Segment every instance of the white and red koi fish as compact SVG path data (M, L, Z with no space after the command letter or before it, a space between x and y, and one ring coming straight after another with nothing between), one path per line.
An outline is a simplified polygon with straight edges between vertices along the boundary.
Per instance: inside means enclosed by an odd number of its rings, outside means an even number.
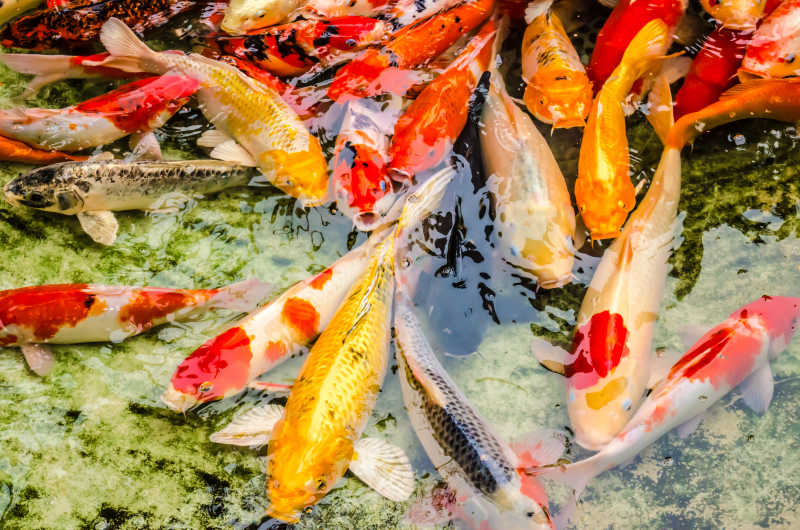
M266 296L269 287L257 280L250 280L217 289L179 289L152 287L129 287L86 284L60 284L29 287L0 291L0 346L20 346L32 371L45 376L52 366L52 356L44 344L68 344L111 341L118 342L167 322L186 320L209 308L227 308L241 311L250 310Z
M769 362L785 349L800 324L800 298L764 296L736 311L724 322L707 332L671 369L665 379L658 384L625 426L600 452L587 459L569 465L535 470L534 474L570 484L579 496L588 481L603 472L628 461L668 432L677 427L682 435L690 434L702 419L703 413L739 384L745 403L757 412L764 414L772 398L774 384Z
M755 32L748 46L739 73L742 80L748 75L761 77L780 78L800 75L800 0L784 0L763 22Z
M146 133L163 125L199 89L200 83L191 77L173 75L165 75L132 82L106 94L63 109L18 108L0 111L0 134L41 149L73 152L106 144L135 133Z
M199 347L180 364L173 375L169 387L162 396L162 401L175 411L183 412L195 404L224 398L238 393L259 376L300 352L310 344L327 325L352 285L365 271L371 255L387 233L381 232L374 235L363 245L351 251L319 274L297 283L281 295Z

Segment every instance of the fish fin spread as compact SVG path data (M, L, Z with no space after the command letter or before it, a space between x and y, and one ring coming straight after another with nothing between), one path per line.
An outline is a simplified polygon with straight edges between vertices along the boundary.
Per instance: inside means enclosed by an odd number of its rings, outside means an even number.
M705 419L705 413L701 413L680 425L676 428L676 432L680 438L685 438L694 433L699 426L701 422Z
M147 210L149 213L158 214L173 214L179 212L182 206L192 198L188 195L182 192L169 192L159 197Z
M669 83L664 74L660 74L657 78L650 92L648 99L648 108L647 119L653 127L664 145L667 143L667 136L674 123L672 94L670 88Z
M134 133L129 136L129 146L131 150L131 160L163 160L160 145L154 133L150 131L145 133Z
M458 506L455 492L445 486L433 490L425 494L418 500L410 505L405 516L406 521L417 526L439 526L444 525L454 519Z
M100 34L100 40L111 56L100 62L104 66L108 66L129 72L151 71L145 63L149 62L160 65L162 62L158 53L149 48L124 22L116 18L112 17L103 24Z
M393 501L400 502L407 500L411 495L414 489L415 481L412 467L404 451L400 448L382 439L369 437L360 439L354 444L354 455L349 467L350 471L381 495Z
M106 211L94 211L78 212L77 217L83 230L96 242L108 246L112 245L116 239L119 225L113 212L105 210Z
M209 129L202 133L196 142L198 146L212 149L223 143L233 140L233 138L227 134L217 129Z
M0 62L4 63L7 67L17 72L35 76L28 84L22 98L32 98L42 86L67 78L71 56L60 55L20 54L2 53L0 57Z
M721 94L718 99L720 101L737 98L738 97L761 84L769 84L775 81L771 79L764 79L758 78L737 84L728 89Z
M546 478L566 485L572 488L573 492L566 504L553 519L556 528L565 528L569 527L569 523L574 517L577 510L577 504L589 481L600 472L595 470L591 460L587 459L576 463L565 466L554 466L529 470L530 473L539 478Z
M549 11L550 7L552 6L553 0L532 0L526 8L524 16L526 24L531 24L535 19Z
M38 343L26 343L19 346L22 352L28 366L33 372L40 376L46 376L51 372L54 362L54 357L50 348L46 345Z
M688 324L681 327L679 332L679 336L685 349L689 349L697 343L711 328L711 326L699 324Z
M98 153L91 156L86 160L94 162L100 161L111 160L115 158L113 153L109 151L102 151Z
M665 76L667 81L670 85L682 79L688 75L692 62L692 58L682 55L678 56L673 56L665 59L661 67L661 75Z
M252 311L261 302L270 295L274 288L271 284L262 281L256 278L249 279L220 288L218 294L211 300L210 307L227 309L235 311L246 312Z
M292 386L283 384L275 383L264 381L250 381L247 386L252 389L272 394L288 394L291 390Z
M283 416L284 408L279 405L269 404L256 407L236 417L224 428L210 435L209 440L215 443L256 447L266 445L269 441L273 428Z
M250 153L246 150L234 140L229 140L218 145L212 149L209 155L212 158L239 164L250 167L256 167L257 163Z
M765 413L772 399L774 391L774 382L770 366L767 362L765 365L753 373L742 382L740 386L740 390L744 401L747 406L757 413L761 414Z
M548 370L563 376L565 372L564 366L567 358L568 352L562 348L553 345L548 341L540 337L533 337L531 344L531 352L538 362Z
M554 464L562 455L565 449L567 440L564 434L556 430L543 428L523 435L510 443L511 448L519 458L518 467L529 468L544 466Z

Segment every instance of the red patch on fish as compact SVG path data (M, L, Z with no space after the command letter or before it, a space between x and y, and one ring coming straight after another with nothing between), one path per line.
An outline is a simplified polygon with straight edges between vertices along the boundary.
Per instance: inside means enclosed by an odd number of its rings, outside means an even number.
M225 397L227 392L241 390L247 384L252 356L250 338L242 328L237 326L229 329L199 347L179 365L171 380L172 385L176 390L193 396L202 402Z
M580 389L591 387L599 380L611 374L623 358L630 354L629 349L626 343L629 335L622 316L616 313L611 313L607 310L591 316L590 321L576 331L571 351L571 362L565 365L565 375L568 379L571 386Z
M649 432L655 426L663 422L666 417L668 412L671 410L669 406L660 404L656 406L656 407L652 414L645 422L645 430Z
M311 287L317 290L321 290L325 285L329 281L333 275L333 268L328 268L322 272L312 279L310 283Z
M6 346L15 344L19 338L15 335L11 334L8 335L3 337L0 337L0 346ZM0 328L0 332L2 332L2 328Z
M317 334L319 325L319 314L311 303L301 298L292 297L285 302L281 313L282 319L293 328L304 338L309 339L313 337Z
M196 305L206 301L219 292L215 290L196 290L190 291L152 288L137 290L130 301L120 309L119 318L120 322L124 324L129 323L135 326L139 333L151 328L156 320L162 319L176 311L191 305Z
M347 140L337 152L333 175L336 188L346 191L346 199L348 206L361 213L374 211L376 202L392 191L392 185L386 169L385 159L383 155L369 146L352 142Z
M12 325L23 326L33 331L34 337L37 341L45 341L53 337L64 325L73 327L86 318L96 301L96 296L86 290L88 284L59 284L20 288L0 292L0 329ZM8 340L12 336L6 336L4 345L12 344Z
M199 87L199 81L188 77L169 75L157 76L129 83L109 93L86 101L73 108L79 112L100 114L112 121L117 128L128 133L151 131L150 122L162 112L172 114L178 110Z
M275 362L281 359L286 356L287 352L287 347L283 342L277 341L272 341L268 343L265 353L265 357L271 362Z

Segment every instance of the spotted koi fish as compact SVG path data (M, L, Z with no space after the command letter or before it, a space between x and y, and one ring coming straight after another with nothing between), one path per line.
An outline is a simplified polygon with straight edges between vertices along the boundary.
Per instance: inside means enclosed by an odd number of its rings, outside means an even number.
M490 14L494 5L494 0L471 0L440 14L431 17L415 25L405 28L394 34L393 38L380 49L368 49L338 70L327 92L329 98L342 104L351 99L369 97L388 92L403 95L414 82L414 78L404 71L413 69L429 62L441 54L461 37L479 26Z
M450 150L467 121L469 100L482 74L488 69L498 28L493 20L488 20L451 65L429 84L425 88L397 121L390 146L388 171L393 180L406 184L411 184L416 174L431 168L440 162Z
M553 124L553 128L584 127L592 102L593 95L591 83L584 68L557 15L549 10L549 2L545 2L544 12L537 14L540 8L534 4L537 9L529 10L527 19L531 19L522 38L522 76L526 83L523 99L529 111L540 121Z
M584 460L563 466L536 469L533 474L570 484L579 497L589 480L605 471L629 461L644 449L676 427L682 436L690 434L699 424L706 410L738 386L743 394L745 403L758 413L765 413L772 398L774 384L769 362L786 349L800 322L800 298L765 296L736 311L724 322L707 332L671 369L665 379L659 383L620 432L596 454Z
M332 64L335 57L345 51L355 51L380 41L387 32L387 23L373 18L348 16L327 20L306 20L273 27L259 33L238 37L219 37L213 42L224 52L249 61L261 68L278 76L296 76L304 73L317 64L324 66Z
M179 72L200 82L197 98L201 110L216 128L213 133L202 138L204 147L213 147L212 157L259 168L265 179L306 205L318 205L326 199L328 185L327 165L319 142L308 130L294 111L275 91L241 72L231 65L196 54L186 55L151 50L121 20L111 19L104 26L100 37L111 56L100 64L137 72L145 71L154 73Z
M162 26L175 16L188 10L197 4L193 0L104 0L96 2L71 4L57 9L50 8L37 11L16 20L0 31L0 42L3 46L38 50L55 49L86 48L98 40L102 26L108 20L113 17L121 20L139 34Z
M0 346L21 348L31 369L41 375L46 375L52 367L52 356L45 344L68 344L111 341L118 342L167 322L187 320L211 308L225 308L237 310L249 310L267 294L267 286L256 279L221 288L192 290L151 287L124 287L82 284L47 285L0 291Z
M709 14L723 26L730 29L739 30L754 30L758 22L763 16L766 4L769 0L699 0L705 11Z
M319 274L297 283L281 295L199 347L178 366L171 379L170 385L162 397L162 401L175 411L183 412L196 404L229 397L241 391L250 383L279 364L301 352L325 329L351 286L366 270L370 257L386 234L382 232L372 236L366 243L348 253Z
M73 155L57 151L46 151L33 148L22 142L8 138L0 136L0 161L9 162L40 165L66 161L82 161L87 159L87 156Z
M384 17L393 23L395 28L400 28L414 23L415 22L452 8L460 4L463 0L394 0Z
M800 74L800 22L800 0L784 0L763 22L755 32L746 52L739 72L742 79L754 76L760 77L779 78L794 76ZM765 12L770 8L769 4Z
M49 150L77 151L106 144L132 134L151 131L163 125L199 88L199 83L193 78L176 75L164 75L132 82L106 94L63 109L19 108L0 111L0 133L40 149Z

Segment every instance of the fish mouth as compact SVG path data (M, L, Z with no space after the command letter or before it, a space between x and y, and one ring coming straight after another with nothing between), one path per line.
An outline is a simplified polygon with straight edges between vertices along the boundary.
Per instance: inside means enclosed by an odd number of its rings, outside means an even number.
M13 180L6 185L3 189L4 196L7 202L14 206L23 206L22 201L23 199L12 191Z
M183 392L179 391L171 384L168 389L161 395L161 401L171 409L177 412L184 412L196 404L198 400L192 396Z

